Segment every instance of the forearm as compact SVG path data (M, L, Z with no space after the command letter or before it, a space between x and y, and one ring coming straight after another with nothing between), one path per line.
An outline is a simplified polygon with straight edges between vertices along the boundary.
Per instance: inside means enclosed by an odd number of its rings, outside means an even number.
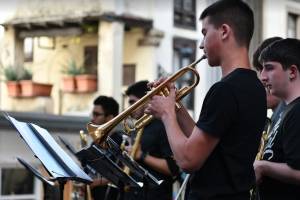
M297 170L292 168L285 163L276 163L267 161L263 161L263 163L262 168L263 166L262 175L265 176L270 177L274 179L279 180L283 182L294 184L300 184L300 170Z
M152 156L148 154L144 159L143 161L144 163L145 164L150 167L156 171L157 171L165 175L172 176L171 172L169 168L166 160L162 158L157 158L159 157Z
M180 127L184 134L188 137L190 136L192 132L195 125L195 123L193 119L191 117L186 109L182 106L178 111L177 109L177 120Z
M186 150L187 136L184 134L175 117L171 115L163 119L162 120L165 126L169 143L175 159L177 163L180 168L185 168L186 164L191 162L189 161L192 159L188 156L190 155Z

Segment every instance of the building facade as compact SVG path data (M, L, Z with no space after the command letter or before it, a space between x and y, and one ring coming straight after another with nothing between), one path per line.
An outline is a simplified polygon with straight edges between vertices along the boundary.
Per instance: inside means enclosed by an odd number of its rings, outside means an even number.
M55 136L62 135L69 139L76 146L79 142L79 130L85 128L92 105L93 99L99 95L113 96L120 104L122 109L127 107L126 101L123 94L128 85L136 81L147 79L151 81L163 76L173 74L181 68L191 63L202 55L202 51L198 48L202 39L201 28L198 18L203 9L215 0L83 0L72 0L48 1L26 0L16 4L14 15L3 23L5 30L1 45L0 55L2 67L11 68L21 75L25 69L31 71L33 82L53 85L50 95L39 94L23 95L10 95L5 82L1 82L0 91L0 108L9 112L18 119L35 122L48 130ZM40 199L42 190L41 183L24 172L16 160L16 156L24 157L39 168L39 164L15 131L1 118L0 141L0 199ZM300 2L284 0L262 0L246 0L255 11L255 23L256 27L251 46L251 53L263 39L274 36L289 37L299 37L299 24ZM210 68L204 60L197 66L200 76L200 83L188 97L182 100L195 120L200 112L203 99L207 91L212 84L222 77L219 68ZM72 90L65 87L64 77L76 74L93 75L94 85L81 90L77 82L77 89ZM29 178L30 187L19 194L15 194L16 189L10 188L13 184L9 180L23 181L11 175L21 173L20 177ZM187 74L176 82L179 88L192 83L194 78L191 74Z

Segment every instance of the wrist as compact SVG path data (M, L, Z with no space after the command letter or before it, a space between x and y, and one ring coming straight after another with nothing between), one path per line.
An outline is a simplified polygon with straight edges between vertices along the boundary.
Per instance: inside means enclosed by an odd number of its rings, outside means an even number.
M263 160L261 161L260 170L262 175L265 176L268 171L268 161Z
M161 115L161 120L163 121L167 121L171 119L176 116L176 114L175 110L175 109L168 112L163 113L162 117Z

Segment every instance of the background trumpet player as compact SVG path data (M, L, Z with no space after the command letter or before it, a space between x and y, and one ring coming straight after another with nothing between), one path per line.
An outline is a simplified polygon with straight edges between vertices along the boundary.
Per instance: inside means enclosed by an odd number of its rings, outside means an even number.
M201 14L203 39L200 46L204 51L210 66L221 66L222 74L222 80L214 84L206 94L199 120L195 123L184 108L175 111L175 105L176 91L173 83L169 84L170 93L168 97L154 96L147 107L146 112L159 118L163 121L171 148L178 165L186 171L192 173L189 186L189 190L187 199L192 200L238 200L249 200L250 196L249 192L255 180L253 164L259 144L261 134L264 127L266 116L266 96L265 89L254 71L250 69L250 63L248 55L248 49L254 27L252 10L242 1L230 1L222 0L214 3L205 9ZM149 85L155 87L161 83L162 79Z
M135 158L138 162L141 165L153 175L157 178L165 181L159 186L149 188L148 191L138 191L131 188L125 195L125 199L132 200L136 199L139 200L143 199L152 200L172 200L172 189L173 177L177 175L178 171L178 167L172 157L172 153L168 142L163 124L160 120L155 119L145 126L142 134L139 147L135 155ZM147 85L149 81L139 81L128 87L126 91L126 95L128 96L128 102L131 106L133 104L145 95L149 89ZM138 119L143 116L145 105L132 113L131 117Z
M111 97L104 96L100 96L95 99L93 103L92 116L91 122L98 125L101 125L105 123L113 118L118 115L119 109L119 105L115 99ZM95 178L92 184L91 183L92 195L94 200L105 200L103 199L112 200L117 199L118 192L115 188L109 187L107 186L108 182L109 181L102 177L98 177L100 178ZM113 130L110 136L114 141L120 145L122 141L122 137L121 132L117 130Z

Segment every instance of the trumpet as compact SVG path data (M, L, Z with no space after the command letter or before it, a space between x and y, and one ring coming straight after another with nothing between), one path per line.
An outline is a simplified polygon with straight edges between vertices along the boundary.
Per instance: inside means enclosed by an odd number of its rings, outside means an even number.
M91 122L87 124L87 129L89 133L93 139L95 143L101 146L105 146L105 142L108 136L112 129L125 119L129 117L133 112L141 107L147 103L153 96L158 95L162 95L167 96L169 92L168 88L168 84L175 81L181 77L186 73L190 72L190 73L194 74L195 78L193 83L189 86L185 86L177 90L176 97L177 102L185 96L190 93L193 88L197 86L200 80L200 77L198 73L195 68L197 64L201 61L207 57L204 54L201 58L195 61L191 64L183 68L173 75L168 78L163 82L159 85L153 89L138 101L122 112L114 118L106 123L102 125L98 125L91 123ZM148 114L144 114L141 118L136 121L133 129L137 130L141 130L146 125L150 123L154 116Z

